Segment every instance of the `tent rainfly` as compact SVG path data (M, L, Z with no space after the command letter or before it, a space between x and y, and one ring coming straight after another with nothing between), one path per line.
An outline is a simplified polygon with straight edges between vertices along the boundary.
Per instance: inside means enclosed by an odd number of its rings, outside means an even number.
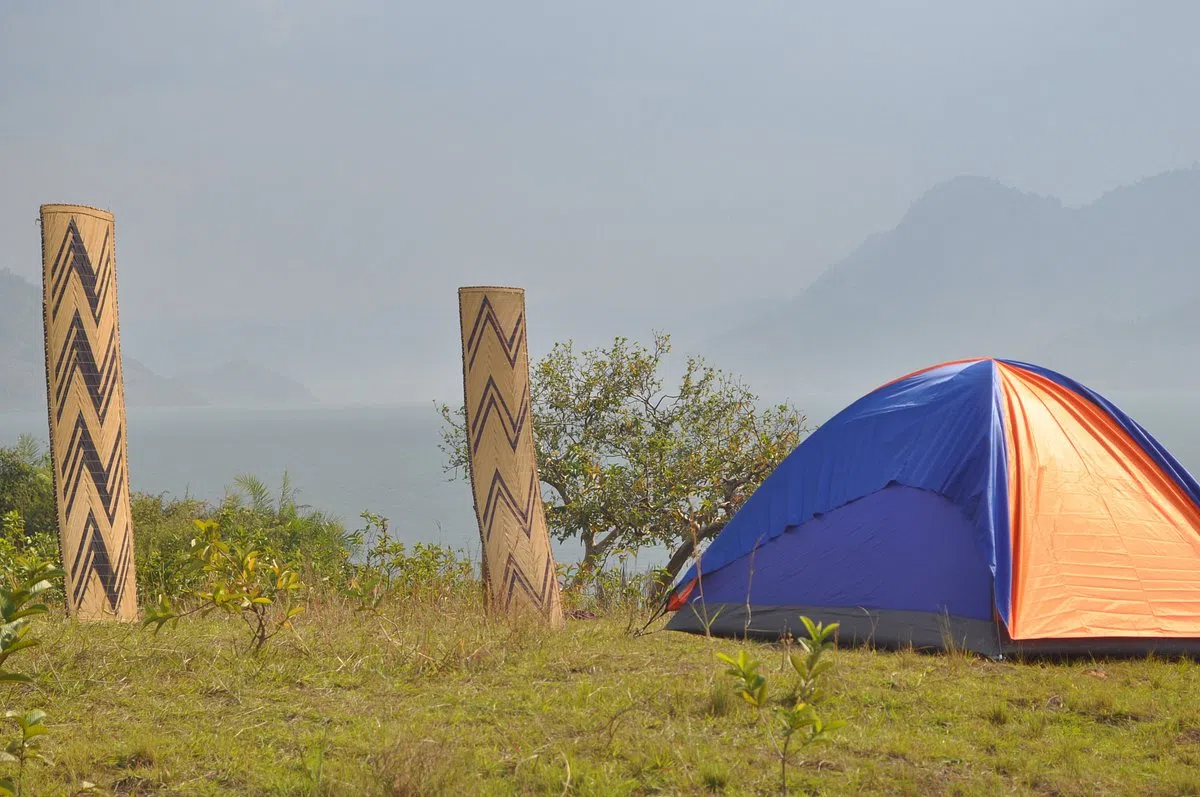
M975 358L937 365L895 380L858 399L811 435L778 466L679 582L669 597L670 630L775 639L786 631L803 633L798 615L840 624L840 641L890 647L963 648L987 655L1197 655L1200 651L1200 485L1148 432L1104 397L1061 374L1024 362Z

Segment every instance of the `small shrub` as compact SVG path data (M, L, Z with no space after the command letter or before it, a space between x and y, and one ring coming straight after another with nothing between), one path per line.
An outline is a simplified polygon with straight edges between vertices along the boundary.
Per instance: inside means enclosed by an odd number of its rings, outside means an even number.
M351 538L361 546L369 534L375 539L365 553L363 564L355 566L344 593L355 602L356 611L379 615L382 603L389 596L398 596L422 602L435 602L466 591L479 589L474 564L459 552L445 546L417 542L410 551L404 543L391 539L387 518L364 512L365 528L355 531Z
M285 472L279 496L273 496L262 481L250 475L238 476L236 489L217 505L189 498L174 500L161 495L132 494L131 499L139 595L163 595L170 599L187 598L202 587L206 575L196 566L192 542L196 536L196 521L217 523L226 538L247 550L262 551L266 557L284 561L312 588L342 589L355 571L352 560L358 549L354 534L347 534L340 522L300 504Z
M27 539L36 540L46 558L56 560L58 523L51 464L49 453L32 437L22 436L13 447L0 447L0 517L15 511L23 520Z
M251 635L250 648L256 652L270 639L286 628L291 627L291 620L303 611L305 607L291 603L295 592L303 587L295 570L281 564L275 559L242 543L223 539L220 525L213 521L194 521L201 536L193 540L193 563L204 575L202 587L191 595L201 603L189 611L175 611L167 595L160 595L158 604L147 609L144 627L154 623L156 632L165 624L197 611L206 616L217 609L239 617L246 623Z
M786 705L775 707L776 735L770 737L778 752L780 762L781 792L787 793L787 766L793 744L797 741L803 746L825 741L829 733L846 725L842 720L824 720L813 706L824 699L823 680L832 667L832 662L823 656L836 647L832 637L838 627L836 623L826 626L801 616L810 638L798 640L801 651L789 653L788 660L799 678ZM739 650L736 656L718 653L717 657L730 666L726 673L734 678L734 689L759 713L768 703L769 686L766 677L759 672L760 663L750 658L745 650Z
M41 644L30 636L32 617L47 613L47 605L42 600L63 573L53 561L27 557L18 560L14 567L6 572L5 583L0 590L0 682L28 683L32 680L28 675L7 669L8 660L15 654ZM16 776L0 777L0 795L22 795L28 762L35 760L51 763L40 750L41 737L47 733L43 721L46 715L42 710L6 711L3 717L18 726L21 734L8 742L0 753L0 762L17 765Z
M193 566L191 541L195 535L195 520L208 518L212 511L204 502L193 499L168 500L164 495L149 495L134 493L131 497L132 524L136 531L134 537L138 594L144 595L166 595L172 597L182 596L198 588L203 574Z
M562 593L564 602L570 609L607 611L620 610L639 611L647 605L649 596L656 594L664 570L654 569L641 573L630 572L626 564L626 556L620 556L618 566L605 568L601 567L589 568L576 564L558 564L558 578L564 586Z
M761 709L766 705L767 695L767 681L758 671L760 664L749 657L745 650L740 650L735 658L718 652L717 657L731 666L726 673L734 677L736 691L744 700L756 709Z
M0 572L11 574L21 583L30 576L29 567L45 563L56 568L60 562L59 544L56 535L45 533L35 533L30 530L20 512L16 510L9 510L0 519ZM42 595L43 600L61 596L61 589L53 582Z
M794 694L794 700L810 704L821 702L825 696L821 686L822 676L832 669L833 663L827 658L822 658L824 654L835 649L835 643L831 636L838 626L836 623L826 627L802 615L801 619L810 637L796 640L802 651L789 653L788 660L799 677Z

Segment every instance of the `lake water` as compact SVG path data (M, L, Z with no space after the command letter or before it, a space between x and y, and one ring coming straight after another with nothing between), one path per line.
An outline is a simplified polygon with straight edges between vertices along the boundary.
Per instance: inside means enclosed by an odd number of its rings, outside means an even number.
M349 528L361 527L360 513L365 510L387 516L397 539L445 543L477 557L479 545L469 486L463 479L451 481L442 469L444 458L438 447L442 420L431 404L390 407L316 408L276 410L182 409L138 409L129 411L129 451L131 487L136 491L219 500L238 474L251 473L277 489L286 469L301 502L338 516ZM1197 418L1197 397L1138 394L1119 395L1109 392L1107 396L1142 424L1194 474L1200 474L1200 422ZM0 413L0 445L11 445L20 434L32 434L45 445L48 424L44 413ZM825 397L797 402L812 423L823 423L852 398ZM562 562L577 562L581 554L578 543L555 544L555 555ZM660 563L662 554L657 551L642 555L637 568Z

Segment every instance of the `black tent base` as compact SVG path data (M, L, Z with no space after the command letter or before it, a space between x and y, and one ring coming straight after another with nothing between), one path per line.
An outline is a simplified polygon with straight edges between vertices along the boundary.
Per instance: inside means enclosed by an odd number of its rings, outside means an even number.
M778 641L786 634L796 637L807 636L800 615L825 624L838 623L837 642L840 647L866 646L886 650L912 649L931 652L968 651L995 659L1143 658L1151 655L1163 658L1200 658L1200 638L1118 638L1011 640L1000 622L933 613L891 610L868 610L860 607L762 606L694 601L677 610L666 626L668 630L730 638Z
M998 658L1003 651L996 624L990 621L921 612L886 610L869 610L853 607L780 606L760 606L726 603L714 604L695 601L679 609L667 624L667 629L704 634L706 628L714 636L776 641L788 633L795 637L807 636L800 615L825 624L838 623L837 640L840 647L862 645L885 649L951 650L963 649Z
M1045 639L1014 641L1005 639L1004 658L1030 661L1047 659L1056 660L1095 659L1133 659L1153 657L1164 659L1186 658L1200 660L1200 638L1129 638Z

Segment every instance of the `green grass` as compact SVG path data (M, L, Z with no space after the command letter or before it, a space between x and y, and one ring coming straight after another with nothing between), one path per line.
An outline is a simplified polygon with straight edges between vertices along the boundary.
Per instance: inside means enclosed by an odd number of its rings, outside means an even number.
M779 764L761 721L732 693L715 652L736 652L738 643L662 631L632 638L627 615L572 621L561 633L483 620L467 601L452 604L392 606L386 619L363 617L336 603L314 606L256 658L243 655L246 635L236 620L189 618L156 634L133 627L38 619L34 632L43 642L18 667L36 674L36 685L8 687L10 707L43 707L51 733L44 745L57 764L33 766L30 794L74 794L86 781L111 794L778 794ZM1200 794L1200 668L1193 663L1155 660L1061 664L996 663L967 656L838 650L824 714L850 721L829 743L804 750L789 779L793 794ZM780 647L748 644L772 683L787 679Z

